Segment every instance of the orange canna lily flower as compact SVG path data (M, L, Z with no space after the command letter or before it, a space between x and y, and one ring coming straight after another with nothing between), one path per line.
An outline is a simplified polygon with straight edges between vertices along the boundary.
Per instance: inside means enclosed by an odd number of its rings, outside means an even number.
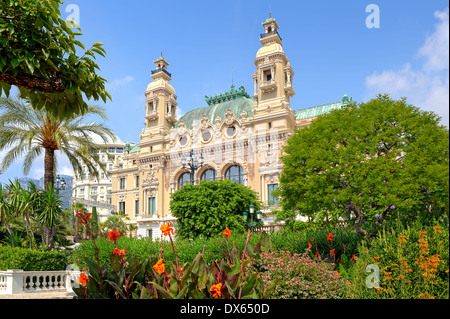
M158 261L153 267L158 274L161 275L164 271L165 273L165 264L163 263L163 259L159 259Z
M312 246L312 245L309 241L308 243L308 247L311 248Z
M222 283L217 283L219 284L212 285L210 289L211 292L213 292L212 297L217 298L222 296L222 292L221 291L222 287Z
M81 273L79 278L78 278L76 282L81 284L81 285L85 286L87 281L89 281L88 275L87 277L85 273Z
M113 251L113 254L120 256L124 256L125 255L127 251L125 250L120 250L116 247Z
M327 240L328 241L333 241L333 237L334 237L332 233L328 233Z
M330 256L335 256L335 249L331 249L330 252Z
M166 225L162 225L160 228L160 229L164 236L168 236L171 232L172 236L174 233L174 231L172 227L171 228L171 223L170 223Z
M227 227L222 233L225 237L229 238L231 234L231 232Z
M121 237L121 234L115 230L114 230L108 233L109 240L110 239L112 241L116 242L117 238Z

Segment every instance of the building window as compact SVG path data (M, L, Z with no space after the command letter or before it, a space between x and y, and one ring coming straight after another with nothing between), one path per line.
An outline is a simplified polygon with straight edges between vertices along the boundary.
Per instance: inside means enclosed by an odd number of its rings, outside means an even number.
M190 183L190 173L185 173L181 175L178 181L178 189L184 188L183 187L183 186Z
M148 203L149 203L148 207L148 211L149 215L154 215L156 211L156 198L154 197L150 197Z
M125 213L125 202L119 202L119 211L123 211L121 212Z
M213 169L207 169L201 176L201 180L204 181L215 181L216 179L216 171Z
M231 138L235 136L237 131L236 127L235 126L231 126L226 129L226 133L227 137Z
M272 184L268 185L268 203L270 206L277 205L278 203L278 197L273 195L273 191L277 189L278 188L278 184Z
M140 185L140 176L136 176L135 179L135 186L137 189Z
M117 153L121 154L122 152L123 154L123 149L121 148L117 148Z
M152 238L153 236L153 230L151 229L147 229L147 237Z
M139 216L139 200L136 200L135 203L135 216Z
M225 176L225 178L236 182L240 184L243 184L243 170L240 166L236 165L231 167L226 171Z
M125 186L126 182L126 179L124 178L120 178L120 189L123 190L124 190L126 185Z

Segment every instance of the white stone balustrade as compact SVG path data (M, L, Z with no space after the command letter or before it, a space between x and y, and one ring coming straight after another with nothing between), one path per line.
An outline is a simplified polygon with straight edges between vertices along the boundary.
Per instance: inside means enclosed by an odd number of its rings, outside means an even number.
M6 271L0 271L0 295L18 294L27 293L36 293L43 292L47 293L56 292L72 292L72 285L78 285L76 281L80 275L79 271L66 270L60 271L34 271L12 270L8 270Z

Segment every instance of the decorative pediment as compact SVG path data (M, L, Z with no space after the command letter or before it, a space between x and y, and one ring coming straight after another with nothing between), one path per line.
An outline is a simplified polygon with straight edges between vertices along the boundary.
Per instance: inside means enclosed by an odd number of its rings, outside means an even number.
M227 109L227 111L225 115L224 122L225 124L229 125L233 124L233 123L238 121L231 109Z

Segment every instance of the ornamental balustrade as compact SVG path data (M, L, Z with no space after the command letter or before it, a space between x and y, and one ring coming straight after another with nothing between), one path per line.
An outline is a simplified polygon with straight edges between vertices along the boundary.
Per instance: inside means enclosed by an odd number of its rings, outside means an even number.
M63 292L73 292L72 285L78 285L76 282L80 275L80 271L69 270L57 271L34 271L12 270L8 270L6 271L0 271L0 295L20 294L27 293L40 293Z
M162 72L161 71L165 73L171 77L171 73L169 73L166 69L162 68L162 69L160 68L156 70L152 70L151 73L152 74L154 74L158 72Z

